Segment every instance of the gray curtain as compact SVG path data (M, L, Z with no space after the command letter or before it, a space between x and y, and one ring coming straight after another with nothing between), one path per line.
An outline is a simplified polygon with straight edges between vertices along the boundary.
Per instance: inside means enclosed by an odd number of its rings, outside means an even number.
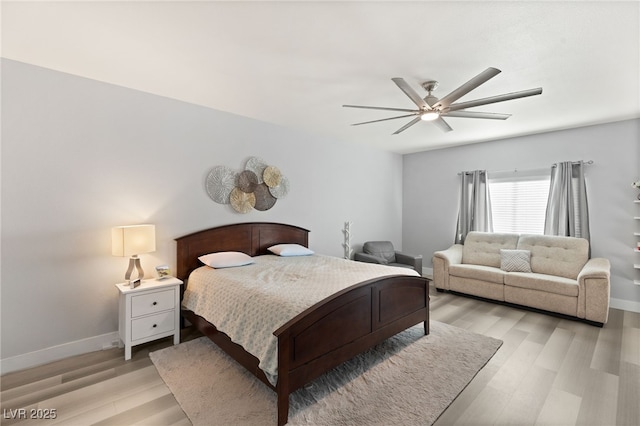
M584 171L584 162L565 162L554 164L551 171L550 189L546 212L544 233L548 235L554 235L578 237L590 240L588 207Z
M460 174L461 178L459 209L456 232L455 243L463 244L467 234L471 231L493 232L489 190L487 182L487 174L485 170L478 170L470 172L463 172Z

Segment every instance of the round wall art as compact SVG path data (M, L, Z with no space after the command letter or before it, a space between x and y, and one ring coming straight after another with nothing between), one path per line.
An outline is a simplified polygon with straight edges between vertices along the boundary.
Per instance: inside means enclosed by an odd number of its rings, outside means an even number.
M220 204L230 204L233 209L240 213L247 213L252 210L265 211L273 207L278 199L285 197L289 191L289 181L276 166L270 165L259 157L250 157L245 164L244 170L236 171L226 166L216 166L208 173L205 183L206 190L212 200Z
M208 194L215 202L223 204L229 204L229 197L236 184L236 177L237 173L231 168L224 166L215 166L209 173L206 179L205 186Z
M263 179L265 183L268 187L277 187L280 183L282 179L282 176L280 171L277 167L273 166L268 166L264 171L263 175Z
M270 193L269 188L264 182L256 187L254 193L256 201L254 208L257 210L264 211L268 210L274 206L277 200L274 196Z
M234 188L230 195L230 203L234 210L240 213L247 213L252 210L256 203L256 198L254 194L245 192L238 188Z
M257 175L253 171L245 170L238 174L236 181L236 187L242 191L246 193L250 193L254 192L259 183Z

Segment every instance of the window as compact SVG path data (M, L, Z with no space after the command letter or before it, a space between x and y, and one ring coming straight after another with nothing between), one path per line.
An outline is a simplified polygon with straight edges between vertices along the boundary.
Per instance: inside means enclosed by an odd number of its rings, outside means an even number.
M550 174L548 170L536 170L525 172L489 173L489 185L493 222L493 230L498 233L543 234L547 201L550 187Z

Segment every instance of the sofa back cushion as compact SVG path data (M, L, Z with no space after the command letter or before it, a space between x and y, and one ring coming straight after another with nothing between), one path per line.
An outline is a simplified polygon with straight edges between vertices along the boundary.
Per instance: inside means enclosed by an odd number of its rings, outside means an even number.
M501 249L516 249L518 240L518 234L477 232L473 231L468 234L465 239L463 248L462 261L463 264L471 264L495 267L500 269L501 263Z
M363 248L363 252L383 259L387 263L392 263L396 262L396 258L395 251L393 244L389 241L369 241L364 243Z
M542 235L528 235L524 234L519 237L517 248L531 251L531 266L532 272L558 276L576 280L579 273L588 260L589 252L589 244L587 240L582 238Z

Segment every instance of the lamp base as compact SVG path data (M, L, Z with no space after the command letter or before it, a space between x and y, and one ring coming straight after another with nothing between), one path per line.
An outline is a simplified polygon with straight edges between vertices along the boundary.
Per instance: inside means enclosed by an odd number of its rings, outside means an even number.
M129 283L133 289L134 284L132 284L136 281L140 282L144 277L144 272L141 266L140 260L137 255L133 255L130 259L129 266L125 274L125 281ZM138 276L134 279L131 279L132 274L134 267L137 271Z

